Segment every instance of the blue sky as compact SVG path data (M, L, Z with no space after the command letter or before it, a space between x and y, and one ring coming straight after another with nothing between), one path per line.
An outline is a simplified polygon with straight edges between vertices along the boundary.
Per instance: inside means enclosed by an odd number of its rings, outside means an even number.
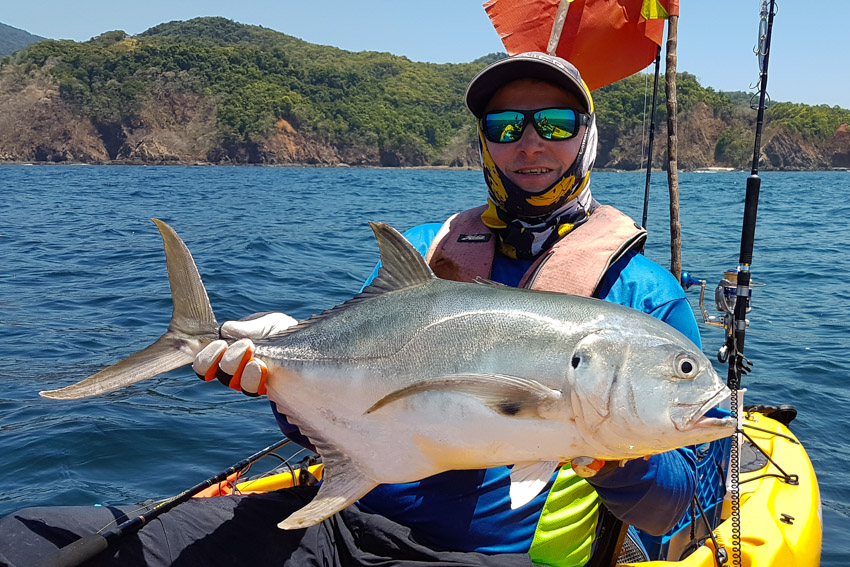
M503 48L482 7L483 0L238 0L146 0L142 2L116 2L112 0L40 0L36 2L4 1L0 22L46 37L84 40L108 30L121 29L133 35L162 22L202 16L222 16L247 24L262 25L308 41L355 51L366 50L391 52L417 61L464 62ZM850 28L850 0L820 0L817 12L811 0L779 0L767 90L773 100L835 105L850 109L850 70L845 54L837 49ZM681 0L681 16L679 25L678 70L694 73L703 85L720 90L745 90L758 79L757 61L753 53L757 35L761 0Z

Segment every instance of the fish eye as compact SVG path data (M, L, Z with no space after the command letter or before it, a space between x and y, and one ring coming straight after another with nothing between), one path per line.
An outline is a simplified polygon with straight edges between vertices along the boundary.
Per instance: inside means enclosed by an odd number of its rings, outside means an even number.
M695 378L699 370L699 365L695 359L691 356L683 353L676 357L674 364L674 374L681 379L691 379Z

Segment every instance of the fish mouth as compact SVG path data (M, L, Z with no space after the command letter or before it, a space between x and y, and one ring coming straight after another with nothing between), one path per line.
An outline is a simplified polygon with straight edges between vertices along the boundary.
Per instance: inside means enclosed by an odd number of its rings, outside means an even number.
M720 427L726 428L735 426L733 418L714 418L704 416L707 412L731 396L731 390L727 387L723 387L713 396L701 404L677 404L675 408L686 411L696 406L700 406L692 414L690 418L678 420L673 418L674 427L680 431L687 431L695 429L712 428Z

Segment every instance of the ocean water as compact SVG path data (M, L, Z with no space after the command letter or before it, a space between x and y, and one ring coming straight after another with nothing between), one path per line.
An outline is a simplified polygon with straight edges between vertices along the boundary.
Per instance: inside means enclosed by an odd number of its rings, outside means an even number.
M40 398L36 392L68 385L151 343L165 330L170 316L170 297L161 240L149 217L162 218L176 229L193 252L220 322L261 311L281 310L301 319L345 300L357 292L377 260L377 249L366 220L385 221L403 230L421 222L444 220L450 213L483 203L484 187L480 171L457 171L233 167L34 166L0 166L0 487L0 515L32 505L79 505L129 503L176 494L280 438L266 400L246 398L215 383L201 384L188 367L101 397L77 401L53 401ZM846 386L850 348L850 229L850 172L765 172L763 177L752 278L766 285L755 289L746 348L755 370L744 378L749 403L794 404L800 413L792 428L806 447L819 477L824 519L823 565L845 565L850 521L849 390ZM746 172L707 174L683 173L680 179L684 269L707 281L709 298L723 271L737 265ZM593 195L640 220L645 176L636 173L594 173ZM651 194L647 256L669 267L668 212L665 176L655 174ZM712 360L723 339L722 330L702 326L703 347ZM688 292L695 309L698 291Z

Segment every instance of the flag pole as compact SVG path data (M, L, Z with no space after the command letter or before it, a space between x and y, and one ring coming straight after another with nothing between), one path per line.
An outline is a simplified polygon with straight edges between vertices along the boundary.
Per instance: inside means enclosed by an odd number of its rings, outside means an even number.
M555 56L556 52L569 10L571 0L560 0L552 28L547 46L547 54Z
M681 250L681 223L679 213L679 188L677 158L678 139L677 134L677 94L676 90L677 46L677 34L678 14L671 13L668 17L668 36L666 46L666 59L665 82L667 106L667 140L668 158L667 171L670 206L670 221L671 273L681 282L682 265Z

